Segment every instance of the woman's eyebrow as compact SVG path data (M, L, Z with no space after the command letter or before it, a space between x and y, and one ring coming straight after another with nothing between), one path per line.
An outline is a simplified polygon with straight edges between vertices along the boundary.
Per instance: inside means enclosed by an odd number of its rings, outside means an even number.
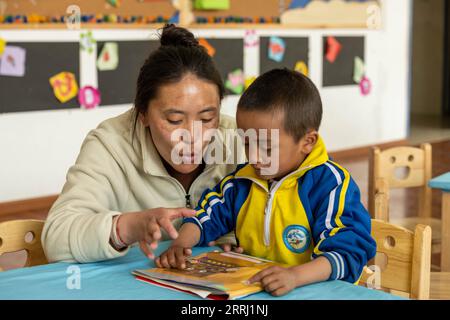
M215 107L209 107L199 112L198 114L200 114L208 112L216 111L218 109Z
M165 110L164 109L164 114L185 114L185 112L184 111L172 108L169 109Z

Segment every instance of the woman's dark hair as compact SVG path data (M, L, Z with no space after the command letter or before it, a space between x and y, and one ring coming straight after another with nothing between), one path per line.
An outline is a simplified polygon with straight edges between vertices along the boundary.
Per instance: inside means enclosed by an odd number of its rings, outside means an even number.
M219 96L222 101L224 94L224 87L222 78L212 59L208 54L205 48L201 46L197 40L191 32L184 28L170 24L162 28L162 32L160 38L160 47L151 53L140 70L137 82L137 88L134 101L135 113L133 136L136 129L136 124L140 114L146 114L148 108L149 102L157 96L159 88L163 85L177 82L183 78L186 74L190 73L203 80L209 81L217 86Z

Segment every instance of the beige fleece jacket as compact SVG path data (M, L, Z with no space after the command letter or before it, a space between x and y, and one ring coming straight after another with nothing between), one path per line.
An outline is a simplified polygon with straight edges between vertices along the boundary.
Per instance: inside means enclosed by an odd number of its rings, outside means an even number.
M119 116L106 120L88 134L83 143L75 164L68 171L65 184L60 195L50 210L42 234L42 242L47 259L51 262L58 261L75 261L83 263L111 259L125 255L128 250L120 252L114 249L109 242L113 216L126 212L140 211L160 207L186 207L186 192L180 183L168 174L155 148L148 130L138 120L133 144L131 138L134 119L134 113L132 109ZM204 171L192 184L189 191L192 205L195 207L203 191L214 186L225 176L236 168L236 164L244 162L245 158L240 157L229 160L234 164L207 164ZM235 128L235 120L222 114L219 128L221 139L230 139L229 129ZM182 219L174 220L175 227L179 228ZM238 140L236 148L243 150L242 144ZM168 239L167 233L163 232L163 239Z

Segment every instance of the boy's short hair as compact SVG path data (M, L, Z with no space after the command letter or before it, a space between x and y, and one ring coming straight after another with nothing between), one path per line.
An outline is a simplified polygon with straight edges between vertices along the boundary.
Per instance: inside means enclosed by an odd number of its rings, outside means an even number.
M263 74L256 79L243 94L239 100L237 108L244 111L284 111L284 128L297 142L311 129L318 130L322 119L322 103L318 90L312 81L301 73L284 68L285 69L274 69Z

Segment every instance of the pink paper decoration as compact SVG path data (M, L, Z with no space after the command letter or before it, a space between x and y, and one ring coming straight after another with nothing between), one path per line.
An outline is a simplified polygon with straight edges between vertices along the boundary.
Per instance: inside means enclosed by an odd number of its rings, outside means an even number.
M101 101L101 96L99 91L95 88L91 86L85 86L79 90L78 99L81 106L86 109L92 109L99 105Z
M371 91L372 87L372 84L369 78L365 77L363 77L359 85L360 86L361 94L365 96L369 95Z

